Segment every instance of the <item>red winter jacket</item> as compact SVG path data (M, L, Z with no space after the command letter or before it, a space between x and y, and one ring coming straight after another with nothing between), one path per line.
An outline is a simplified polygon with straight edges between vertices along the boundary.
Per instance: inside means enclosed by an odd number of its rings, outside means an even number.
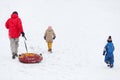
M18 16L18 14L11 14L11 18L10 18L7 20L5 25L6 27L9 31L9 37L12 38L19 38L19 37L21 33L22 32L23 32L22 24L21 20Z

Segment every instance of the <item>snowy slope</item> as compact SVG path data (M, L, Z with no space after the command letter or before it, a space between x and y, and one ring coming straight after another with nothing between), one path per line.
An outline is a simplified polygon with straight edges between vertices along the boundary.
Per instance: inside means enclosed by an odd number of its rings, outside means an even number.
M120 1L118 0L11 0L3 0L1 1L0 2L0 37L0 42L1 46L0 47L1 51L0 58L0 79L3 80L39 80L119 80L120 78L119 73L120 75L120 53L119 55L120 49L119 29L120 23L119 25L120 19ZM8 33L6 29L5 28L5 22L10 16L10 15L14 10L18 11L20 18L22 19L23 25L24 30L26 34L27 40L26 42L28 47L29 52L40 53L42 53L44 58L42 62L38 64L23 64L18 61L18 59L12 60L11 55L11 53L9 45ZM107 67L105 63L104 62L104 56L102 56L102 54L103 48L106 43L106 39L110 35L112 36L115 47L115 61L114 68L111 69ZM47 49L46 43L43 38L44 32L47 27L47 26L52 25L54 29L57 37L53 44L53 54L48 54ZM19 54L26 52L24 44L24 40L21 36L20 38L19 47Z

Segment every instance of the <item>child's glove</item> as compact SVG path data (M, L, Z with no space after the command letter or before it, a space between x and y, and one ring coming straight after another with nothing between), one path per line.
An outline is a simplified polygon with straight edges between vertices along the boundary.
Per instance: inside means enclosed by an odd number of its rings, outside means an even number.
M103 57L105 55L106 51L103 51Z
M44 40L46 40L46 36L44 36Z
M55 39L57 37L55 36L52 38Z

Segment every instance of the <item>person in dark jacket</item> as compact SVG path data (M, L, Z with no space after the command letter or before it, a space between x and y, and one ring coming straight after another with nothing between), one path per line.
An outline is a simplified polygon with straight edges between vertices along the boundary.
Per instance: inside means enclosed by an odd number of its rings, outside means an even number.
M114 49L114 44L113 44L111 36L109 36L107 40L107 43L104 48L103 55L105 55L105 61L104 59L105 63L109 66L108 67L112 68L114 65L114 54L113 54L115 47Z
M18 13L19 12L15 11L11 14L11 17L6 21L5 25L8 30L9 39L10 41L10 45L12 53L12 58L14 59L16 59L14 58L18 56L17 52L18 54L18 44L20 35L22 34L22 37L25 37L25 33L24 33L21 20L18 15Z
M51 52L52 54L52 45L53 41L56 37L54 30L53 31L52 26L48 26L48 27L45 32L44 37L45 41L46 40L48 48L48 52Z

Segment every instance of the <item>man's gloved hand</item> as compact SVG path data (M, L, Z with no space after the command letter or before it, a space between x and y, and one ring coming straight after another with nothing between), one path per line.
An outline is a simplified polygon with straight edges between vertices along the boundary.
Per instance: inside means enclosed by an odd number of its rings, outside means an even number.
M25 33L23 32L21 32L23 38L24 36L25 38Z

